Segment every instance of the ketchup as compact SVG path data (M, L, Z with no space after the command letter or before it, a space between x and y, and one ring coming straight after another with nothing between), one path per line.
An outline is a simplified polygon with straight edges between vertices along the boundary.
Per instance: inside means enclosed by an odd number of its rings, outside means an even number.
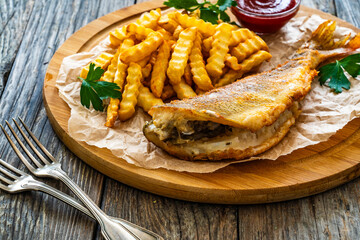
M231 9L242 25L258 33L270 33L275 32L288 22L297 12L299 7L300 0L237 0L238 5Z

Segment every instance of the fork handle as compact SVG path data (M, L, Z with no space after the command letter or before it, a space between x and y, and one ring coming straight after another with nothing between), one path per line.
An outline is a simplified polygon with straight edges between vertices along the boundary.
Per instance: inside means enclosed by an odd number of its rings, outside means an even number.
M101 227L101 231L105 239L110 240L128 239L130 240L132 239L139 240L139 238L128 230L124 226L113 220L100 209L86 194L77 184L72 181L64 171L60 168L56 168L51 171L51 173L69 187L74 193L88 209L96 219Z
M96 220L89 210L82 205L76 200L68 195L42 182L38 181L29 181L27 185L33 189L46 193L72 206L76 208L90 217L95 220ZM148 230L137 225L127 221L123 219L111 217L113 221L115 221L124 226L130 231L136 234L140 239L145 240L163 240L160 236Z

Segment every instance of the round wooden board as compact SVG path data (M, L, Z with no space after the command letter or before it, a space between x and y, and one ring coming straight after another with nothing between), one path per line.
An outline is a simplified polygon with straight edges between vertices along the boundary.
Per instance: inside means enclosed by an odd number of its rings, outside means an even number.
M133 21L143 12L162 6L162 0L157 0L140 4L113 12L94 21L82 28L71 36L55 53L46 72L43 91L44 104L50 121L55 131L68 148L80 158L87 163L104 174L110 177L133 187L164 196L191 201L213 203L236 204L249 204L281 201L299 198L322 192L351 180L360 175L360 119L355 119L327 141L313 146L298 150L287 156L282 157L275 161L261 160L231 165L213 173L205 174L199 174L171 171L163 169L150 170L134 166L121 159L117 158L107 149L100 149L75 140L68 135L68 120L70 116L70 110L68 106L59 96L55 83L62 60L66 56L91 49L113 29L120 25ZM332 19L337 21L339 25L351 28L358 32L357 28L329 14L302 6L299 15L306 15L317 14L326 19Z

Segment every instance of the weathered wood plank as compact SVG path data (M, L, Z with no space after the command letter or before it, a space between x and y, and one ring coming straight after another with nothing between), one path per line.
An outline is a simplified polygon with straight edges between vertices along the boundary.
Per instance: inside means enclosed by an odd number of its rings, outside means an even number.
M239 207L239 227L240 237L244 239L318 239L318 233L314 219L314 217L309 199L305 199L265 205L243 206Z
M108 214L127 219L162 235L166 239L344 239L358 239L360 226L359 203L360 196L358 179L333 190L308 198L281 203L249 206L233 206L198 204L165 198L134 189L109 179L105 183L105 190L102 200L102 206ZM13 116L22 115L35 133L46 146L64 165L65 171L91 195L97 202L101 201L101 193L104 177L86 165L67 150L54 134L48 121L42 104L41 91L46 65L57 47L77 29L96 18L120 7L130 5L132 1L124 3L120 0L113 2L81 1L57 1L22 1L24 7L13 20L19 21L20 16L26 15L24 11L29 11L27 16L30 20L3 94L0 98L0 123ZM57 200L40 193L27 193L12 195L0 191L0 235L2 239L90 239L95 236L99 239L99 234L93 221ZM355 1L336 1L338 16L358 26L359 4L354 6ZM5 142L4 136L0 133L0 156L15 165L23 167ZM331 1L303 1L303 4L333 13ZM5 8L0 0L1 26L10 14ZM9 44L0 51L0 64L3 58L12 48ZM46 181L68 193L68 188L55 181Z
M353 24L354 26L359 27L360 27L360 10L359 12L360 6L360 1L358 0L344 0L338 1L340 0L335 0L335 4L336 8L337 16L342 19Z
M100 202L104 177L96 171L85 164L64 147L54 133L48 121L42 103L42 84L47 65L57 48L76 30L102 15L117 8L112 9L103 3L95 1L23 1L24 7L19 9L19 13L14 21L19 21L29 22L25 29L19 50L12 45L4 45L4 52L15 50L17 54L0 100L0 122L21 115L32 128L34 132L55 157L62 162L64 170L98 203ZM28 193L11 195L1 191L0 202L0 235L2 239L92 239L96 229L96 224L91 220L72 208L49 196L39 193ZM0 133L0 156L14 165L23 167L6 142L5 137ZM68 189L56 181L46 181L68 193ZM33 4L31 14L26 21L22 18L29 9L29 4ZM116 2L122 6L123 2ZM20 30L18 34L23 35Z
M333 0L302 0L301 3L303 5L313 8L321 10L321 11L329 13L333 15L336 15L335 5Z
M111 179L107 178L103 198L102 208L111 215L123 218L157 233L166 239L233 239L237 239L237 206L217 205L194 203L165 198L129 187ZM103 238L98 235L101 240Z
M291 201L264 205L244 206L239 207L239 225L240 239L358 239L360 234L359 229L360 219L358 198L359 200L359 193L358 186L360 181L358 179L335 189L307 198Z
M29 17L33 7L34 1L28 1L24 0L20 1L2 0L0 2L0 97L1 95L12 65L19 47L22 40L23 34L27 25Z

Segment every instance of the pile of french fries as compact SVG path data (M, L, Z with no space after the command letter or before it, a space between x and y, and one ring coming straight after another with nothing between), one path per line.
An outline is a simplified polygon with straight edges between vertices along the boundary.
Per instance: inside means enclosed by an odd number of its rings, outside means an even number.
M268 47L261 38L249 30L226 23L212 24L199 19L196 14L191 15L183 14L177 11L162 15L159 8L143 14L137 21L121 27L109 33L111 45L116 49L116 54L102 53L92 62L98 67L102 67L105 71L100 81L114 82L119 86L122 92L122 99L111 99L107 109L106 127L113 127L117 119L124 121L132 117L135 112L136 105L142 107L147 113L153 105L163 105L165 100L176 98L181 99L193 97L215 88L230 84L248 72L258 67L262 62L271 58ZM82 69L80 77L86 78L89 69L89 65Z

